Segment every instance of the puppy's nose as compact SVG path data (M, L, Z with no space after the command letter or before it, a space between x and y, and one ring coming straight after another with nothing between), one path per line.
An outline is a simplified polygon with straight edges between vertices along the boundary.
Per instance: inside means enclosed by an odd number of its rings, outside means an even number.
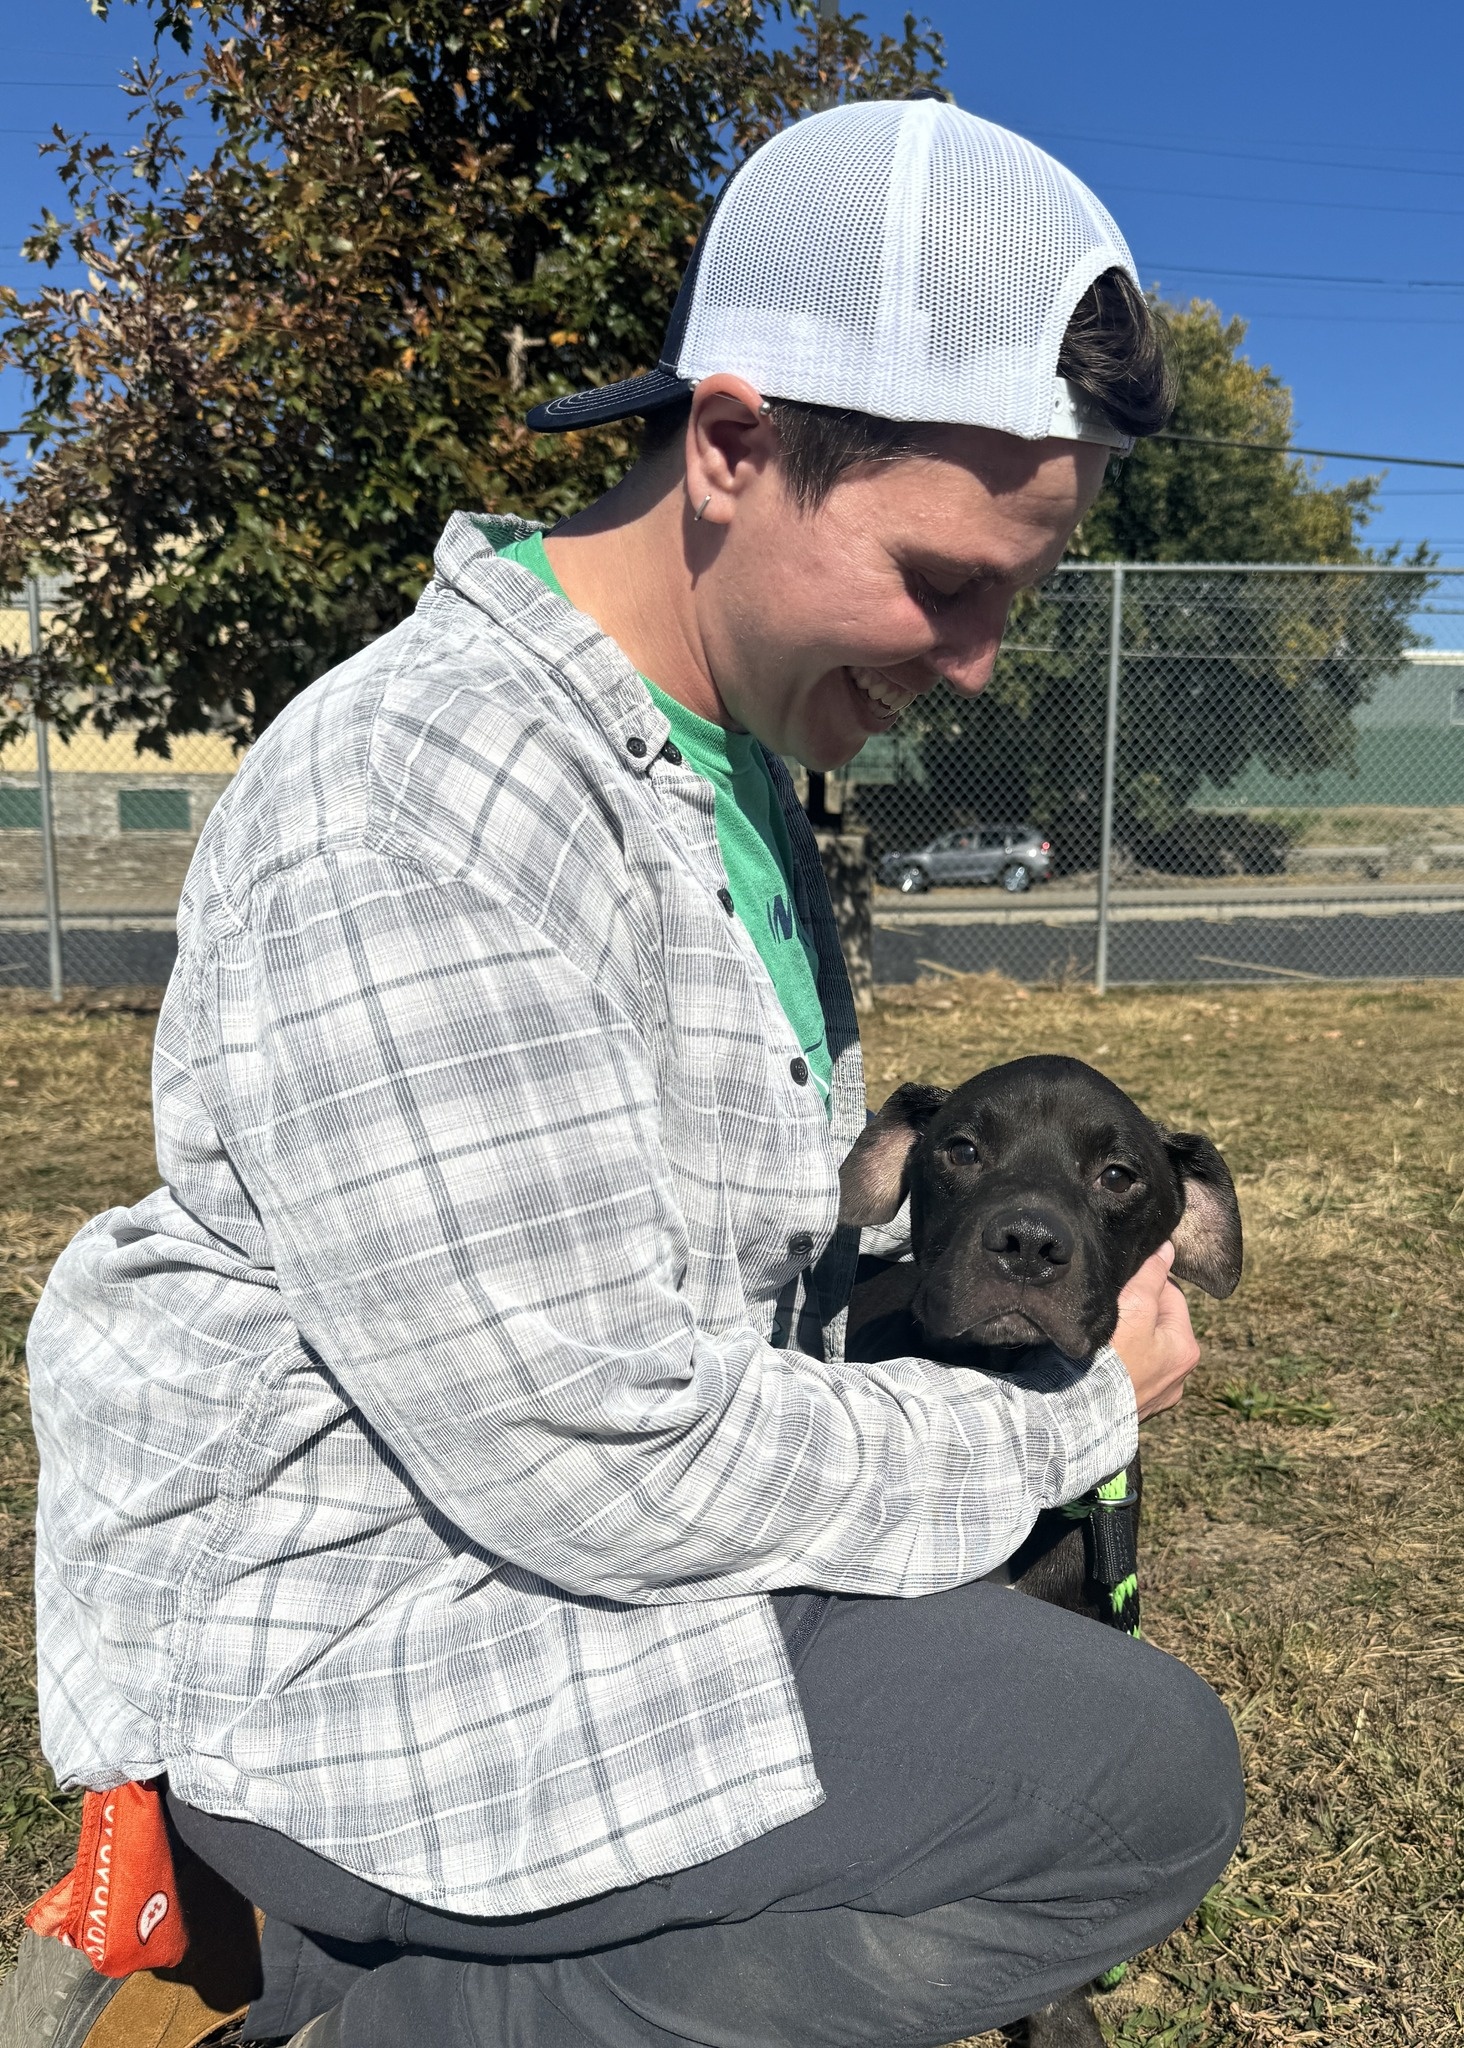
M1044 1284L1055 1278L1071 1261L1073 1250L1072 1235L1058 1219L1033 1207L1004 1211L990 1218L982 1233L981 1244L1011 1278L1030 1284Z

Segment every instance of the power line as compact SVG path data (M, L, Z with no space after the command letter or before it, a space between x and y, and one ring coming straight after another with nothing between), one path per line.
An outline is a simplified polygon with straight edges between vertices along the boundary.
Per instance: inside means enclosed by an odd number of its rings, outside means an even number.
M1360 462L1464 470L1464 460L1410 457L1301 446L1296 444L1262 444L1247 440L1163 432L1147 437L1162 441L1289 455L1300 455Z
M1441 290L1464 291L1464 279L1425 278L1397 279L1349 274L1319 273L1290 273L1175 262L1147 257L1138 266L1141 271L1245 281L1274 282L1289 285L1313 285L1372 288L1386 291ZM22 259L0 255L0 270L16 269L27 275L33 266ZM57 263L81 267L75 259L62 257Z
M1434 289L1464 290L1464 279L1423 278L1400 280L1331 273L1284 273L1167 262L1155 260L1141 267L1171 271L1176 273L1295 284L1300 283L1342 286L1363 286L1393 290Z
M1362 212L1379 212L1415 218L1431 217L1464 218L1464 210L1434 207L1403 206L1364 202L1279 197L1273 193L1261 194L1233 194L1187 191L1174 188L1153 188L1112 182L1101 180L1103 190L1143 196L1218 202L1225 205L1258 204L1273 208L1281 207L1347 211L1351 214Z
M1291 444L1265 444L1247 440L1193 435L1165 431L1145 438L1168 442L1242 450L1255 453L1275 453L1384 464L1391 466L1404 465L1464 471L1464 460L1413 457L1328 449ZM30 435L35 430L23 427L0 428L0 440Z
M1350 171L1376 175L1407 175L1464 178L1464 169L1396 164L1364 164L1335 159L1318 159L1186 144L1169 144L1126 137L1104 136L1039 128L1033 131L1057 141L1086 143L1163 153L1220 158L1237 161Z
M1294 322L1327 324L1334 326L1363 324L1400 325L1410 328L1429 326L1442 326L1458 330L1461 317L1443 318L1398 316L1372 316L1339 312L1290 312L1261 307L1248 307L1241 316L1252 325L1263 322L1286 324Z
M1464 163L1464 149L1432 145L1405 145L1394 142L1385 146L1396 156L1445 158ZM1198 148L1208 151L1221 151L1237 139L1228 133L1223 141L1214 143L1197 139L1188 131L1183 146L1146 139L1143 146L1154 148ZM1033 134L1046 133L1056 136L1061 132L1069 138L1118 143L1129 141L1129 137L1103 136L1080 137L1074 131L1058 131L1048 127L1039 113L1027 125ZM1273 137L1247 138L1259 152L1289 148L1328 147L1328 143L1277 143ZM1359 165L1360 168L1387 168L1387 165ZM1375 153L1385 145L1359 145L1364 148L1373 147Z

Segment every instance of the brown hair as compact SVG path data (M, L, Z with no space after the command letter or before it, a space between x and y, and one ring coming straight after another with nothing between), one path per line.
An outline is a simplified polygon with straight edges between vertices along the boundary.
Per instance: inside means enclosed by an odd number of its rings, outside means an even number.
M1079 301L1069 321L1059 353L1057 371L1092 399L1116 428L1139 438L1162 431L1173 412L1177 396L1176 381L1168 354L1164 317L1146 298L1126 272L1112 268L1100 275Z
M1116 269L1102 273L1079 301L1068 324L1058 358L1058 371L1092 400L1119 431L1141 437L1161 430L1172 414L1176 395L1162 315L1146 299L1126 273ZM781 464L790 490L803 510L816 510L845 472L865 464L897 461L928 447L931 428L923 423L890 420L856 411L774 398L770 415L779 432ZM639 450L643 460L656 457L683 439L690 413L687 399L646 417Z

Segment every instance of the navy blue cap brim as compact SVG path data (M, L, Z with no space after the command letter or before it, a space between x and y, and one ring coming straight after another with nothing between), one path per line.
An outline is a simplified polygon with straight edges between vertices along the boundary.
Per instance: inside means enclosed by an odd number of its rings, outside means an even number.
M557 397L532 408L526 416L526 424L533 432L554 433L598 426L632 416L652 413L688 397L694 385L663 365L654 370L641 376Z

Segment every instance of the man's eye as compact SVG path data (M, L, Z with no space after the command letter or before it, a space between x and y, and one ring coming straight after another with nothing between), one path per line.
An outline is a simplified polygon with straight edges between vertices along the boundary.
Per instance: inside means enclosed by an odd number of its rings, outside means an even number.
M947 1157L955 1166L968 1167L975 1166L978 1162L977 1149L973 1143L964 1139L955 1139L946 1146Z
M1129 1169L1116 1163L1106 1165L1099 1176L1099 1183L1105 1190L1118 1194L1127 1192L1137 1181L1137 1175Z
M949 609L960 599L961 591L945 592L935 588L922 578L916 577L913 582L913 588L917 603L928 613L937 614Z

